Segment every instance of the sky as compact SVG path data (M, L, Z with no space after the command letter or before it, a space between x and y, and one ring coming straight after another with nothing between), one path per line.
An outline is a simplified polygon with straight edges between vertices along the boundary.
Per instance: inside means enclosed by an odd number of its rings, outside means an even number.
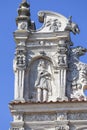
M12 121L12 117L8 106L9 102L13 100L14 98L14 78L13 65L13 61L15 49L15 42L13 36L13 32L17 29L15 21L15 19L17 16L17 10L22 0L9 0L3 1L5 0L0 0L0 41L0 55L1 59L0 66L0 103L0 130L8 130L10 127L10 122ZM63 15L68 18L70 16L72 16L72 21L77 23L79 25L80 31L81 31L79 35L71 35L72 39L72 41L76 47L77 46L80 45L87 48L87 0L28 0L26 1L30 2L31 15L31 19L36 22L36 27L40 29L41 25L38 21L37 13L41 10L47 10L57 12ZM87 63L87 55L85 55L85 56L81 58L81 61Z

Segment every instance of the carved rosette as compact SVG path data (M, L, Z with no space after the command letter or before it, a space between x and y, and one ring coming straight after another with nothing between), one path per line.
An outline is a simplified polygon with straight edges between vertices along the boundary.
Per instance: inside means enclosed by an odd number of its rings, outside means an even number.
M17 121L15 122L19 122L23 121L23 114L15 114L14 117L14 122Z
M27 30L28 26L26 22L22 22L20 23L19 24L18 29L21 30Z
M67 120L67 113L57 113L57 120L60 121Z

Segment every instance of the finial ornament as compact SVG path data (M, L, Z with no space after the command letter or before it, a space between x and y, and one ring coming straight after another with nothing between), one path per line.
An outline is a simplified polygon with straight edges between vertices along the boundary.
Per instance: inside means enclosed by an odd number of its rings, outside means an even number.
M71 24L72 20L72 16L69 16L68 20Z

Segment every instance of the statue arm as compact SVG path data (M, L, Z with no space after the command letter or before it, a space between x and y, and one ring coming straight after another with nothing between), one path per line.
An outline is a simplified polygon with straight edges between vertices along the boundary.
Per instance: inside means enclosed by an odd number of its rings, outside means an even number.
M35 87L39 85L41 76L39 75L35 83Z
M41 73L41 77L48 76L50 77L52 75L50 73L46 71L46 73L45 71L42 75Z

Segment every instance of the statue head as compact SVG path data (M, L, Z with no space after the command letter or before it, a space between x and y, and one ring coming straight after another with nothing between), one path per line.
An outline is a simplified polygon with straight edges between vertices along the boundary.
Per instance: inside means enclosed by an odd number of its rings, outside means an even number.
M44 60L45 59L40 59L38 66L38 70L41 71L45 70L46 68L46 64Z
M72 21L72 16L70 16L68 20L67 27L66 25L65 30L67 30L73 32L73 34L77 34L78 33L79 35L80 31L80 30L77 24L73 22Z
M39 66L45 67L45 61L42 59L40 59L39 64Z
M77 24L73 23L72 22L72 26L71 30L74 34L78 33L79 35L80 31L80 30Z

